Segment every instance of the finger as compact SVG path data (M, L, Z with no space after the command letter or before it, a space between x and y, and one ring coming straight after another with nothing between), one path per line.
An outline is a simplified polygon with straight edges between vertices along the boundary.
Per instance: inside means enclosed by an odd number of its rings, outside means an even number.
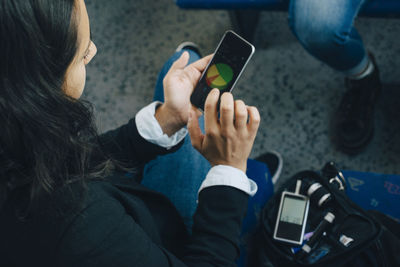
M190 110L188 123L187 127L191 140L192 145L196 150L201 151L204 136L201 131L199 124L198 119L194 111L192 110Z
M261 120L259 112L257 108L255 107L247 107L249 118L248 128L251 133L254 134L256 133L260 124L260 120Z
M187 64L189 60L189 54L186 50L185 52L183 52L181 56L173 63L170 69L170 71L176 70L177 69L184 69Z
M197 84L202 72L206 67L209 61L212 57L212 55L210 55L197 61L185 67L184 70L185 73L193 85L194 87Z
M234 130L234 126L233 122L234 118L234 102L233 97L231 93L226 92L221 96L220 109L220 122L222 130L226 132Z
M218 89L214 89L208 94L204 107L205 128L206 133L208 133L211 131L215 131L215 129L219 129L218 118L217 105L219 98L220 92Z
M194 111L194 112L198 119L203 113L202 112L202 111L193 105L191 103L191 110Z
M242 100L236 100L235 103L235 126L237 130L244 129L246 129L247 124L248 114L247 108L245 104Z
M188 65L184 70L184 73L188 79L192 84L193 85L193 89L191 90L194 90L194 88L197 84L200 78L201 74L201 72L196 69L192 66Z
M214 54L211 54L198 60L189 65L188 64L188 68L190 66L201 72L204 70L212 58Z

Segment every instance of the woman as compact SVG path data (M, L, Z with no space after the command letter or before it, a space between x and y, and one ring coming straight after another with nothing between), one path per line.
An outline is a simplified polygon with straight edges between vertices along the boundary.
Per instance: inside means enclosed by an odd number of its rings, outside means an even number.
M186 66L190 55L185 51L171 67L164 80L164 103L155 102L142 109L128 124L100 136L96 135L90 105L80 99L85 83L85 69L97 52L95 44L91 41L89 21L84 0L0 0L0 112L0 197L0 248L1 253L0 266L231 266L238 255L238 239L242 220L246 211L248 196L254 194L258 187L245 175L246 164L260 121L259 113L255 107L248 107L241 101L234 101L231 94L222 94L219 120L217 114L218 90L214 89L208 96L204 114L206 134L201 133L196 113L191 107L189 98L193 88L210 59L206 57ZM141 185L143 166L158 156L174 152L182 145L187 132L184 125L188 126L193 146L208 160L212 167L201 186L191 236L187 231L179 213L166 197ZM125 176L126 170L134 171L134 177Z

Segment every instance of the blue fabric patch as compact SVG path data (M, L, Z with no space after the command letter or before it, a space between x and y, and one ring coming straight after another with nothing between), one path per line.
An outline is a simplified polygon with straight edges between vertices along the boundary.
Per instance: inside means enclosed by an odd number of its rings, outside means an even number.
M352 171L342 171L347 183L346 193L353 201L366 210L374 209L386 214L400 222L400 175L391 175L372 173Z
M256 182L258 189L257 193L252 197L249 198L248 208L246 216L243 222L241 238L240 247L240 257L237 262L238 266L245 266L247 251L246 243L247 239L252 233L255 229L257 223L259 219L259 215L261 210L266 203L273 194L273 186L270 173L268 168L266 164L259 162L255 160L249 159L247 163L247 171L246 173L249 178Z

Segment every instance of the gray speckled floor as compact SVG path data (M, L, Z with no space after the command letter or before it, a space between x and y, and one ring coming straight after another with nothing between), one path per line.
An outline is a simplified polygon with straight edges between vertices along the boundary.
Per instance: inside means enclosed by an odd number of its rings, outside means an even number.
M384 84L384 91L377 108L375 134L370 145L359 155L350 157L336 150L330 141L330 120L344 91L343 77L307 54L296 41L288 27L285 13L263 12L256 33L255 41L256 53L234 91L235 97L243 99L247 103L258 107L262 117L262 121L252 154L253 158L269 148L281 152L284 158L283 177L287 177L297 171L307 168L320 168L327 160L335 160L342 168L387 173L400 173L399 157L400 153L400 38L400 20L362 18L357 20L356 25L364 39L366 45L375 55L381 71L381 77ZM151 101L158 71L180 42L190 40L199 44L204 54L212 53L225 30L232 28L227 11L181 10L170 0L147 1L143 0L86 0L88 10L91 20L93 38L98 48L98 55L87 68L88 79L84 97L95 104L99 127L103 131L113 128L127 121L142 107Z

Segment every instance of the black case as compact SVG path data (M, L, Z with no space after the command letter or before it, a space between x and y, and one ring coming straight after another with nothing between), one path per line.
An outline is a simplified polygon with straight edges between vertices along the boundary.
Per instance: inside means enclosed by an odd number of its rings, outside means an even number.
M299 172L288 180L267 203L261 211L259 225L249 244L249 260L247 266L321 266L325 267L334 266L400 266L400 249L399 224L384 215L377 212L366 211L350 200L345 193L336 186L329 183L330 179L339 173L332 162L325 164L322 172L306 171ZM282 190L294 191L298 179L310 179L323 185L331 194L332 198L329 209L336 217L331 227L327 229L326 234L320 238L309 255L300 258L298 253L294 254L291 250L292 245L273 240L273 233ZM327 212L327 208L322 209L311 201L310 205L306 232L313 231L322 220ZM343 233L355 240L347 248L338 240ZM322 250L329 250L329 253L317 260L313 259L309 256Z

